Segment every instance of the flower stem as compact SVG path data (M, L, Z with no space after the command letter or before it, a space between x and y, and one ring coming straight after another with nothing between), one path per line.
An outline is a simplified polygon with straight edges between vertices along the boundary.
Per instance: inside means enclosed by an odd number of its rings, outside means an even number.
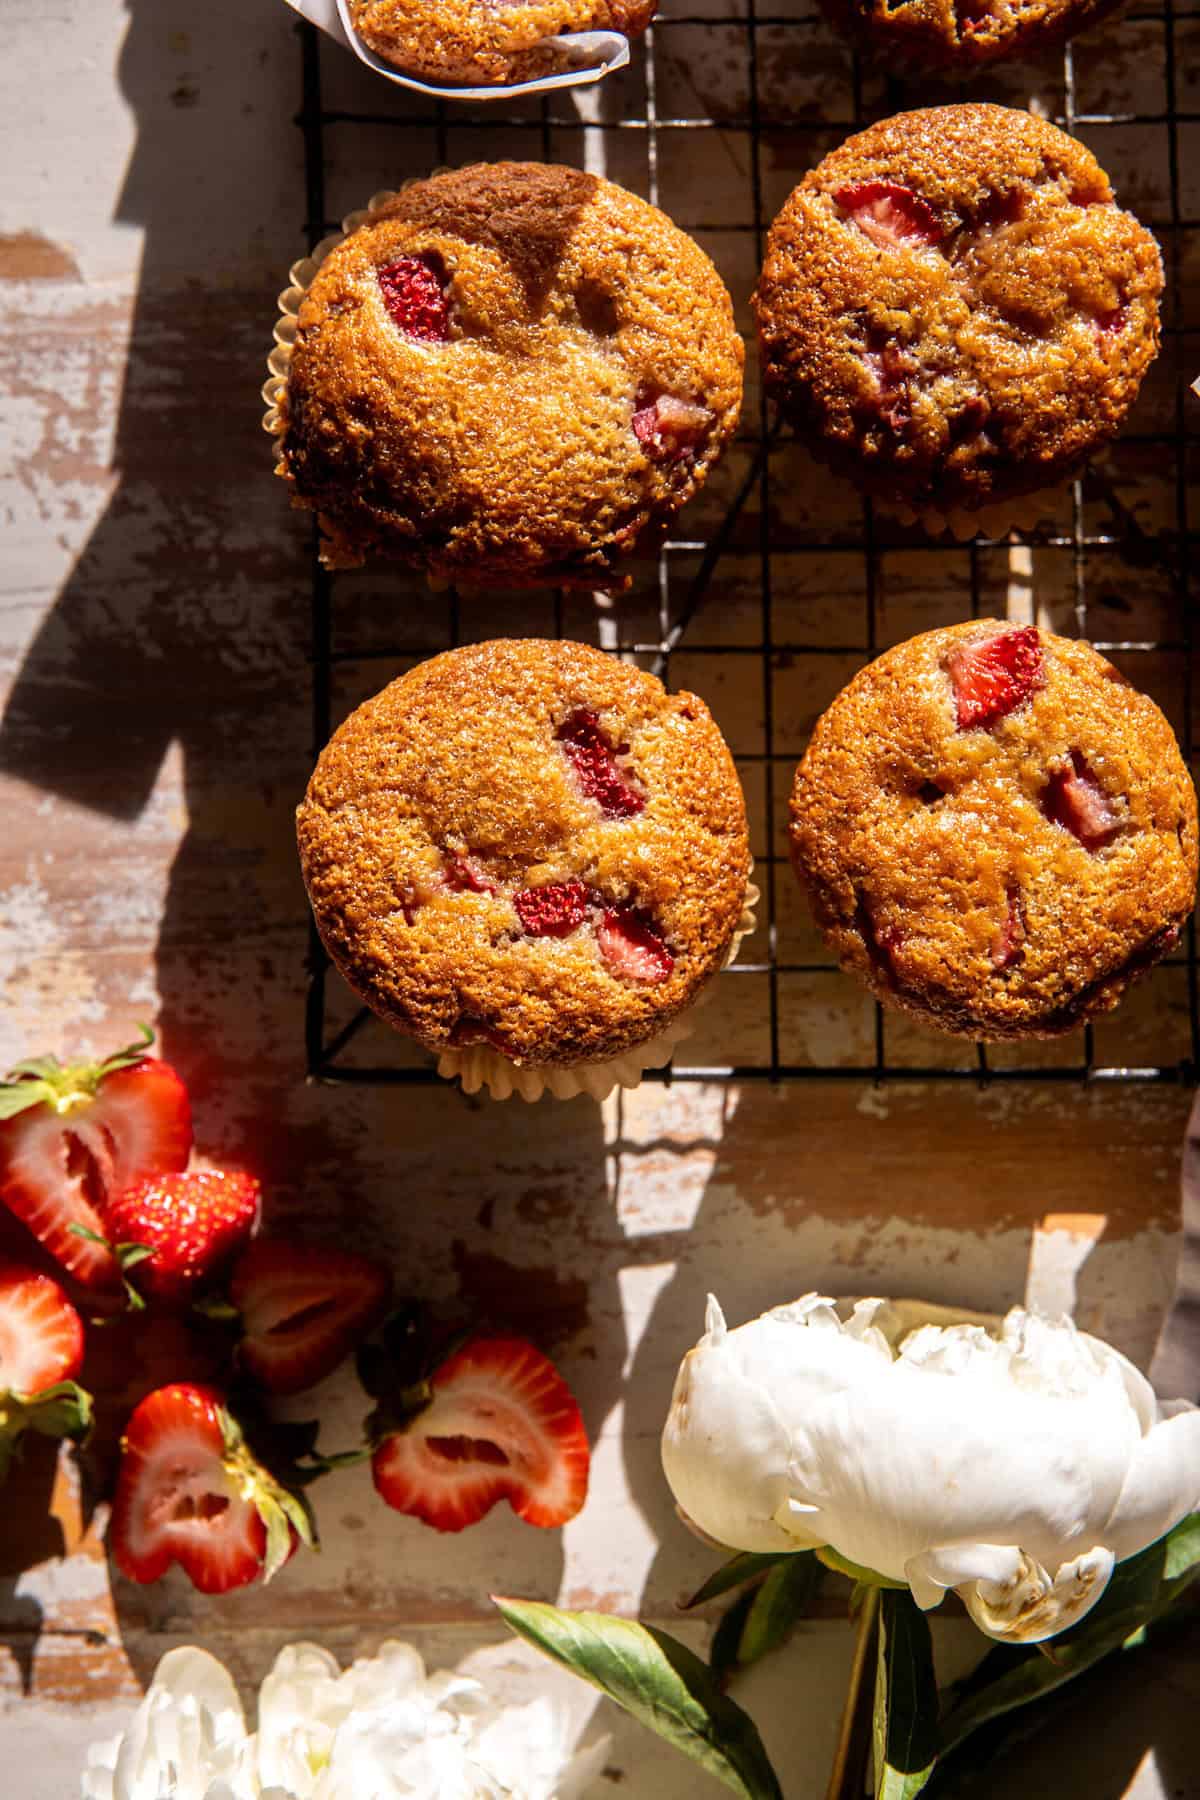
M866 1591L860 1608L857 1633L847 1692L840 1724L838 1742L825 1800L861 1800L866 1788L867 1767L871 1744L874 1701L874 1682L880 1606L879 1589L872 1587Z

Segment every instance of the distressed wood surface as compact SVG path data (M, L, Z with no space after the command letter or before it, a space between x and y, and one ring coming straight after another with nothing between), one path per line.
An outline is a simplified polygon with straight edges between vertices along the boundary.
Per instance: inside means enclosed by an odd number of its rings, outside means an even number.
M531 1662L496 1633L486 1595L503 1590L672 1620L712 1560L674 1521L655 1448L676 1363L700 1331L709 1287L734 1321L803 1290L908 1292L995 1309L1027 1295L1075 1314L1148 1362L1171 1298L1179 1257L1178 1159L1190 1097L1178 1089L817 1086L645 1089L605 1105L494 1106L453 1092L309 1088L302 1079L305 907L293 853L292 812L310 767L306 532L271 479L257 401L276 293L304 240L297 45L279 0L59 0L5 19L4 119L18 154L0 171L0 375L10 456L0 469L5 549L0 578L0 976L0 1057L108 1048L149 1018L192 1088L201 1149L262 1172L271 1222L391 1255L404 1288L465 1299L552 1349L580 1397L597 1450L587 1510L561 1535L538 1533L499 1513L460 1540L444 1540L380 1507L362 1470L336 1475L318 1495L325 1549L293 1561L272 1587L208 1602L175 1578L144 1590L112 1578L103 1549L104 1518L68 1461L34 1453L8 1488L0 1581L0 1712L12 1800L72 1793L83 1745L124 1717L165 1647L192 1639L218 1649L253 1684L288 1637L316 1635L347 1656L391 1633L413 1636L436 1661L480 1660L520 1690ZM1078 1752L1070 1721L1030 1745L1024 1791L1147 1796L1200 1794L1183 1749L1200 1675L1191 1645ZM748 1693L796 1797L820 1792L851 1640L841 1620L806 1626L794 1664L764 1671ZM754 273L751 240L724 229L746 200L746 141L717 131L661 156L661 202L700 231L744 307ZM851 1063L870 1053L870 1009L833 973L788 980L785 1055ZM888 641L962 612L968 553L935 556L913 545L882 557L879 628ZM861 562L800 557L775 599L788 642L862 636ZM745 62L714 29L696 24L660 51L660 113L744 107ZM432 133L380 128L330 137L332 211L433 164ZM1186 994L1178 971L1161 971L1102 1032L1102 1055L1134 1061L1186 1048ZM801 67L782 26L759 34L772 108L812 125L824 84L845 77L844 52L822 27ZM345 588L357 643L373 628L439 648L443 619L414 584L368 578ZM672 674L709 697L737 752L754 751L762 698L739 660L682 656ZM1068 560L984 552L985 590L1054 624L1071 602ZM612 1774L630 1795L680 1799L711 1787L649 1739L613 1719ZM765 1017L761 984L730 979L697 1024L696 1056L760 1056ZM844 491L800 463L772 496L772 531L800 542L857 516ZM782 657L773 673L780 751L799 753L814 716L851 669ZM759 604L753 513L704 624L708 641L752 642ZM1122 80L1089 39L1079 76L1097 107L1151 77L1146 26L1108 26ZM1095 597L1128 636L1172 629L1171 596L1150 572L1132 588L1115 560ZM769 137L764 176L771 206L828 145L809 129ZM479 601L463 613L468 634L547 629L549 601L534 595L498 614ZM448 158L541 152L539 134L451 129ZM354 1434L363 1404L341 1375L316 1396L332 1442ZM784 955L814 950L803 905L781 871L778 932ZM379 92L347 59L327 58L330 104L379 105ZM645 192L644 145L604 132L608 173ZM601 122L641 103L637 69L578 104ZM755 765L744 763L759 859L781 844ZM1142 512L1160 503L1153 470L1134 444L1115 455ZM914 1065L962 1053L897 1023L890 1054ZM375 662L343 671L340 711L393 672ZM569 629L604 643L613 613L576 601ZM738 477L738 456L690 519L701 536ZM1196 1388L1190 1332L1172 1337L1172 1375ZM1133 201L1155 202L1134 144L1125 155ZM1177 721L1184 695L1165 666L1149 676ZM592 133L558 136L553 155L596 158ZM644 582L624 606L631 631L651 621ZM1144 417L1163 416L1166 387L1150 381ZM941 1627L949 1658L966 1654L960 1625ZM48 23L64 53L46 79ZM980 1792L1015 1793L1001 1772Z

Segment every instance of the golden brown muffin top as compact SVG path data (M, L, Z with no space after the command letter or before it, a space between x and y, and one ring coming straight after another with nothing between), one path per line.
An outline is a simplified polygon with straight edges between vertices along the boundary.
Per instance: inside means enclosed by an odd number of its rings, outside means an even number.
M897 0L821 0L832 21L875 52L876 56L931 70L970 71L1008 57L1037 54L1103 18L1120 0Z
M844 964L865 978L875 992L949 1031L986 1038L1056 1035L1115 1002L1131 976L1164 954L1192 907L1197 871L1196 799L1171 728L1157 707L1086 643L982 619L918 636L889 651L861 671L822 715L794 781L790 826L793 861L809 890L817 920Z
M1038 489L1063 477L1116 432L1157 349L1161 262L1154 238L1116 205L1105 174L1085 146L1033 115L993 105L963 104L899 114L847 140L803 180L774 222L755 303L769 382L782 407L824 452L881 494L919 506L972 507Z
M644 31L654 13L654 0L511 0L502 6L483 0L389 0L350 0L350 13L355 30L369 50L407 72L431 81L475 85L503 84L543 76L570 64L568 55L542 46L542 40L559 34L608 29L634 36Z
M604 179L563 166L481 164L409 185L329 253L303 301L281 409L284 464L296 491L339 538L333 561L356 561L371 547L422 564L438 575L512 583L578 578L596 586L654 518L672 513L701 484L738 419L743 354L728 295L708 257L657 209Z
M353 713L323 750L297 816L301 861L318 928L334 962L374 1011L433 1050L484 1040L522 1064L563 1066L612 1057L654 1036L721 966L741 914L750 870L744 802L731 757L705 704L691 693L669 695L657 679L586 645L563 641L499 640L453 650L420 665Z

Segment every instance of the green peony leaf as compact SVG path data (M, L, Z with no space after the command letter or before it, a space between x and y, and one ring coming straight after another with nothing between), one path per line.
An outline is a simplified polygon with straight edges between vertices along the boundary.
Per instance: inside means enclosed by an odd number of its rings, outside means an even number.
M938 1753L938 1697L929 1624L910 1594L888 1589L881 1597L873 1734L876 1800L908 1800L922 1791L932 1775Z
M809 1612L824 1573L822 1566L811 1552L801 1552L790 1557L788 1562L771 1570L757 1590L742 1633L738 1656L740 1667L749 1666L784 1643L800 1619Z
M711 1575L690 1599L684 1603L683 1610L689 1610L762 1575L778 1564L787 1562L805 1552L783 1551L772 1553L738 1553Z
M708 1665L722 1692L726 1691L741 1666L741 1649L744 1631L757 1596L756 1588L747 1588L736 1596L717 1623L709 1649Z
M600 1690L746 1800L782 1800L782 1792L754 1723L745 1712L719 1691L709 1670L691 1651L656 1628L594 1612L567 1612L545 1603L493 1597L508 1626L529 1643Z

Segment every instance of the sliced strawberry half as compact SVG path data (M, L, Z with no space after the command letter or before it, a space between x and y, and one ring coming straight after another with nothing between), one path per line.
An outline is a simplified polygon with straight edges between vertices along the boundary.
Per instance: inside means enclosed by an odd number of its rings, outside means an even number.
M311 1519L303 1502L275 1481L249 1451L240 1430L214 1390L189 1384L176 1384L153 1391L134 1410L125 1433L108 1537L116 1563L124 1575L141 1584L157 1580L176 1561L201 1592L220 1593L244 1586L261 1575L268 1581L291 1553L299 1539L312 1543Z
M990 724L1012 712L1045 682L1044 660L1039 632L1032 626L999 633L986 639L959 644L949 657L947 667L955 699L957 727L962 730Z
M601 956L610 973L619 978L637 983L656 984L666 980L673 970L674 960L660 933L634 909L628 908L606 910L597 932L597 941Z
M577 1402L551 1362L526 1341L512 1336L477 1337L440 1365L428 1383L428 1402L405 1429L387 1434L373 1452L372 1475L377 1490L388 1505L444 1532L459 1531L481 1519L498 1502L506 1498L520 1518L547 1529L563 1525L580 1511L586 1497L591 1454Z
M377 277L383 302L393 322L408 336L427 342L446 342L449 338L449 307L446 293L444 272L432 257L420 255L405 255L380 268Z
M1103 785L1080 751L1072 750L1069 766L1053 771L1042 795L1041 805L1044 815L1051 821L1067 830L1088 850L1095 851L1109 844L1120 831L1122 820Z
M237 1262L230 1284L230 1298L241 1315L243 1332L237 1353L240 1365L250 1377L273 1393L292 1394L312 1386L329 1374L381 1322L391 1302L391 1271L365 1256L329 1247L300 1245L280 1240L258 1239L249 1245Z
M616 745L602 727L596 713L586 709L576 709L564 720L556 735L585 795L596 801L604 815L611 817L636 816L646 808L646 798L617 759L628 752L628 745Z
M938 243L945 235L930 207L921 197L903 184L884 180L869 180L842 186L833 196L837 204L860 230L877 246L884 248Z
M103 1240L107 1235L104 1211L113 1196L144 1174L181 1170L186 1165L192 1144L191 1113L185 1087L172 1067L143 1053L153 1034L146 1033L142 1044L129 1047L102 1062L63 1068L52 1056L17 1065L0 1089L0 1199L84 1286L119 1290L120 1274L109 1248L71 1230L75 1225Z
M166 1306L185 1306L199 1289L222 1273L253 1231L261 1214L261 1187L256 1178L244 1172L204 1168L144 1177L116 1195L107 1206L106 1219L108 1238L135 1292Z
M50 1277L14 1263L0 1263L0 1392L30 1396L78 1374L83 1359L85 1334L80 1317L57 1282Z
M585 920L592 904L591 891L581 880L573 879L520 890L512 899L525 934L535 937L565 937L575 931Z

